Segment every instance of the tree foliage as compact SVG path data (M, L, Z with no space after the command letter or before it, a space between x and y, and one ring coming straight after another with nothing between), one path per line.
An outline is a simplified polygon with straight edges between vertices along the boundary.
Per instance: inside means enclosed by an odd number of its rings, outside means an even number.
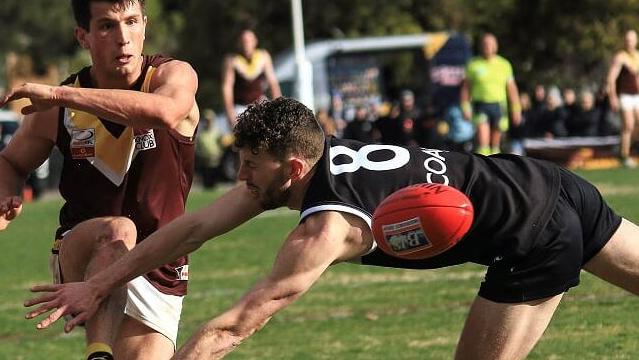
M625 30L639 27L639 0L584 0L580 1L530 0L522 1L508 0L303 0L306 41L325 39L449 30L461 31L474 41L481 32L492 31L499 39L501 53L513 62L518 82L527 88L538 82L563 86L577 86L598 84L613 52L622 46L622 35ZM218 107L221 103L219 82L224 54L234 50L236 36L240 28L251 24L260 38L260 45L275 55L292 46L291 0L147 0L147 12L149 16L146 52L162 51L189 61L200 74L199 102L208 107ZM37 65L77 58L78 48L72 34L74 25L68 1L52 0L4 0L0 12L0 55L10 51L32 55Z

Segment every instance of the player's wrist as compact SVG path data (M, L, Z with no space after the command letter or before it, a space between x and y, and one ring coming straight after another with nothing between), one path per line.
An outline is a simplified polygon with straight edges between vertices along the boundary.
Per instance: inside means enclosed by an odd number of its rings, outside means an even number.
M52 86L50 90L50 100L52 100L56 105L60 106L64 105L64 101L68 98L69 94L69 91L70 87L66 86Z
M107 280L100 279L100 277L93 277L86 281L87 286L91 289L92 294L96 297L96 299L100 300L108 296L111 291L111 286Z

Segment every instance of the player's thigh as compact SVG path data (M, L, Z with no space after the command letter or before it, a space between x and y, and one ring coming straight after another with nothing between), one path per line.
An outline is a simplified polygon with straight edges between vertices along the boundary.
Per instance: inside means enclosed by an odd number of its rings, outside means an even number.
M635 119L635 115L634 114L635 110L631 108L627 108L623 109L623 107L620 112L621 114L622 131L628 131L632 130Z
M175 350L173 342L166 337L138 321L126 315L120 327L120 331L114 347L114 359L139 360L157 360L170 359L174 353Z
M639 295L639 226L625 219L623 219L621 224L606 245L590 260L585 264L584 269L589 272L609 282L627 290L635 294Z
M635 125L636 127L639 120L639 94L637 97L637 101L634 108L633 109L633 117L631 125L633 127L630 129L634 129Z
M519 303L497 303L478 296L472 305L461 336L455 355L455 360L501 360L507 360L524 359L537 342L547 327L563 295L559 294L548 298Z
M65 234L60 243L59 252L59 259L64 282L77 281L82 281L88 264L95 255L97 250L102 246L115 242L117 247L124 247L131 249L135 244L137 235L135 225L130 219L123 217L101 217L84 221Z

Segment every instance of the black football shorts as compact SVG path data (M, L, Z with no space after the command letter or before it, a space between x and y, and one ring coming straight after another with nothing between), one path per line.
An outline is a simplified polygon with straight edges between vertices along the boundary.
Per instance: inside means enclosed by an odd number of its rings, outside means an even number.
M621 224L621 218L606 203L597 189L585 180L565 169L561 169L561 188L556 206L546 227L542 229L532 248L525 254L496 258L493 264L489 266L485 279L480 288L479 295L489 300L502 303L516 303L540 299L560 294L579 284L580 269L603 248Z

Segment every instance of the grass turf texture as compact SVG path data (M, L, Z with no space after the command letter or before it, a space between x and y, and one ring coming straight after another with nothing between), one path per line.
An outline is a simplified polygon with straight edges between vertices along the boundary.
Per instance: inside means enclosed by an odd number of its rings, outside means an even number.
M331 268L304 297L272 319L268 325L230 355L230 359L451 359L469 306L476 293L484 271L483 267L471 265L428 271L394 270L343 264ZM0 270L0 283L4 286L0 296L0 359L79 359L84 350L83 332L79 329L64 335L61 323L46 331L35 331L34 322L24 320L23 300L31 295L27 290L33 284L49 282L47 261L51 238L56 225L59 199L26 205L23 214L0 238L5 253ZM189 295L186 300L181 323L180 344L204 322L233 303L259 278L268 272L279 244L297 221L297 212L278 210L262 216L226 235L206 244L191 257ZM581 285L567 293L547 331L528 359L634 359L639 352L638 299L583 272ZM637 222L639 217L639 171L618 170L581 171L583 176L595 183L612 206L622 215ZM201 208L218 194L210 192L191 193L189 210Z

